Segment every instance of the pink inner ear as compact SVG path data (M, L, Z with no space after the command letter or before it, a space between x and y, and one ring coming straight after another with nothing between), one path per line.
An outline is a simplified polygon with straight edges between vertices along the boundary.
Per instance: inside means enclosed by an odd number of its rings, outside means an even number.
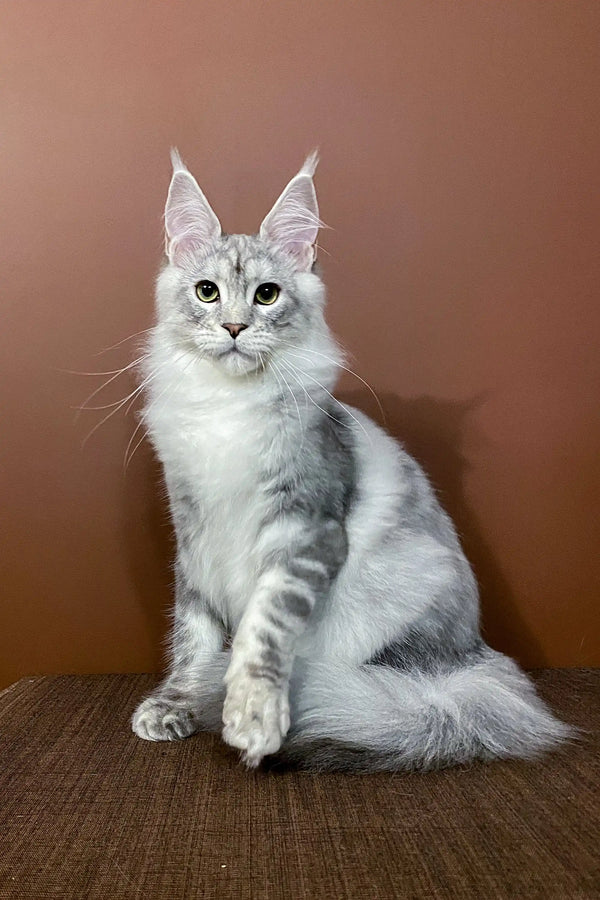
M192 175L184 169L173 173L165 210L165 226L167 238L167 252L172 262L178 262L183 254L196 250L216 240L221 233L220 223Z
M286 252L295 257L302 267L311 267L314 257L314 246L320 225L316 195L311 177L301 173L290 182L261 225L260 236L277 244Z

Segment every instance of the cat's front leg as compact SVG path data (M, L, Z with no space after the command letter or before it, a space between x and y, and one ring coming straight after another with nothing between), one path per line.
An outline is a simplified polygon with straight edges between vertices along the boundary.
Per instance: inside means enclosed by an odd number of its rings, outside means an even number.
M243 751L243 759L249 767L257 767L264 756L277 752L290 726L288 691L296 644L305 627L316 602L325 597L346 554L346 538L342 526L334 520L329 520L314 528L295 551L271 555L271 562L261 576L256 590L249 602L233 641L231 660L225 679L227 690L223 713L223 739L230 745Z
M264 756L277 752L289 727L288 683L293 661L293 649L298 636L303 631L315 601L314 593L303 584L297 582L284 567L272 570L262 578L258 590L251 600L233 641L231 661L225 677L226 697L223 712L223 739L230 745L243 751L243 758L249 767L256 767Z
M169 675L136 709L132 718L132 728L138 737L152 741L171 741L183 739L201 730L218 729L223 699L222 672L214 663L223 644L224 632L222 622L200 592L191 587L177 566L175 621L171 637L172 657Z

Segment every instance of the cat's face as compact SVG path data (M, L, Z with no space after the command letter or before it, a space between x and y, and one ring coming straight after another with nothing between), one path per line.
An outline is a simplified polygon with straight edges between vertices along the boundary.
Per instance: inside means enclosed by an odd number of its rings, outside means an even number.
M224 235L218 220L192 176L174 155L174 171L165 213L168 265L167 279L169 288L163 295L160 316L175 326L179 337L197 350L198 354L231 374L246 374L263 368L269 357L286 348L296 346L301 337L321 315L324 291L321 281L313 271L315 243L319 226L318 209L312 178L316 161L313 156L288 185L262 224L258 236Z

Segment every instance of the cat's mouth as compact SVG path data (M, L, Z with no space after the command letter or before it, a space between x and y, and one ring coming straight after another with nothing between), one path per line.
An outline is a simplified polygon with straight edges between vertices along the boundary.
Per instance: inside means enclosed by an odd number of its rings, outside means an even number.
M218 358L221 359L225 357L235 355L239 355L245 358L250 359L254 359L255 354L251 354L241 348L236 342L231 342L233 343L218 354Z

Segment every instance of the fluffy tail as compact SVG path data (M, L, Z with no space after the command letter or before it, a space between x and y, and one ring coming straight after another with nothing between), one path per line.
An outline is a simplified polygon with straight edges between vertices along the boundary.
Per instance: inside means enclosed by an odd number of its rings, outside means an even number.
M570 727L557 720L537 695L532 683L513 661L486 647L480 656L470 665L435 674L406 672L384 665L366 665L360 668L328 663L301 663L296 669L292 684L292 728L280 752L272 761L275 765L293 765L307 770L360 772L426 770L464 763L477 759L532 758L553 747L574 733Z

